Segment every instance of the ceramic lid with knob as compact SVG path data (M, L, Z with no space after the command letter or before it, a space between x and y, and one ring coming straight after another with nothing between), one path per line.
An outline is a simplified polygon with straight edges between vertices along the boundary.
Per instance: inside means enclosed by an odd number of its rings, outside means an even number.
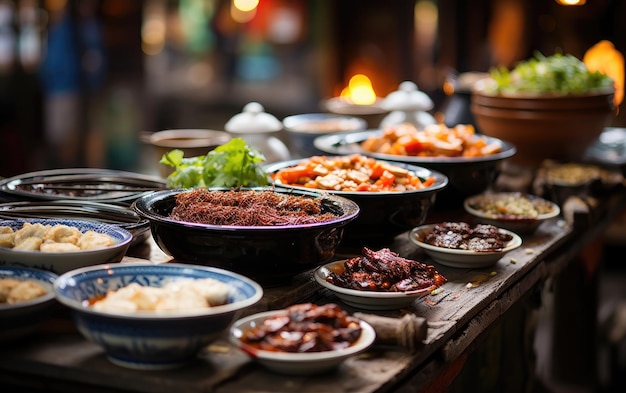
M225 125L225 130L232 133L243 134L270 133L279 131L283 129L283 123L274 116L264 111L264 107L260 103L254 102L250 102L244 106L242 113L234 115Z
M265 157L267 163L282 161L290 159L290 152L286 145L278 138L271 135L284 129L283 123L274 116L264 111L264 107L260 104L256 102L250 102L244 106L242 113L234 115L225 125L225 130L230 133L236 134L243 139L249 146L262 152Z
M431 124L436 124L435 118L427 111L433 108L434 104L428 95L418 89L417 85L410 81L404 81L399 86L398 90L389 94L382 102L381 107L391 112L380 122L380 127L383 128L390 126L408 123L412 124L419 129Z
M404 81L399 85L399 89L391 93L382 101L381 106L388 111L427 111L433 108L434 104L428 95L418 89L417 85L413 82L409 81Z

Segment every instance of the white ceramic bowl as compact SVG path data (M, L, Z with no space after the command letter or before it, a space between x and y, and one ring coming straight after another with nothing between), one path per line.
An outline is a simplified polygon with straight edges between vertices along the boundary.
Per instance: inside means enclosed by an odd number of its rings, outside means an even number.
M359 117L342 115L329 113L308 113L289 116L283 119L284 128L290 142L290 146L299 156L304 157L323 154L324 153L314 147L314 139L319 136L339 132L347 132L360 130L364 130L368 127L365 120Z
M322 266L314 272L314 278L320 285L330 290L341 300L348 305L361 309L374 310L388 310L397 309L410 306L415 300L430 293L435 287L431 287L416 291L404 292L393 292L363 291L341 287L328 282L326 279L332 271L340 275L345 270L344 265L345 260L328 263Z
M261 350L245 344L240 339L245 331L261 324L264 319L284 312L284 310L277 310L254 314L236 321L230 329L229 341L243 351L260 364L270 370L278 373L292 375L309 375L318 374L332 370L348 358L366 350L374 343L376 335L374 328L364 321L359 321L362 330L360 338L349 347L344 349L319 352L301 353L292 353Z
M560 208L556 203L534 195L512 192L496 192L494 193L483 193L466 198L463 203L464 209L469 213L475 217L475 221L480 223L489 224L512 231L519 234L528 234L532 233L545 221L560 215ZM519 199L524 198L534 204L540 205L548 210L532 217L513 214L506 214L498 215L490 213L480 209L479 205L488 201L494 201L511 198Z
M201 266L171 263L158 265L142 263L119 263L93 266L75 270L61 275L55 283L54 290L58 301L71 309L73 317L79 331L88 339L102 346L111 362L127 368L154 370L179 367L193 360L199 351L227 329L243 309L258 302L263 294L262 288L255 282L245 277L225 270ZM227 304L199 310L172 312L140 312L130 313L101 311L87 306L86 302L134 282L147 286L161 286L178 279L197 279L212 278L229 285L230 291Z
M504 255L522 245L522 240L520 236L515 233L505 229L499 228L500 232L507 233L513 237L503 249L499 251L483 252L447 248L434 246L423 241L426 235L430 233L436 224L430 224L414 228L410 231L409 236L411 241L422 249L436 262L446 266L458 268L480 268L492 266L498 262Z
M66 225L78 228L80 232L84 233L89 230L108 235L112 237L115 244L109 247L73 252L44 253L39 251L23 251L0 247L0 265L19 266L47 270L59 274L75 269L86 266L120 261L124 256L134 237L131 233L117 225L90 221L55 219L16 219L14 220L0 220L0 226L9 226L15 231L21 228L26 221L33 224L38 223L45 225Z
M58 276L51 272L35 269L13 266L0 266L0 279L14 279L24 281L33 281L42 286L47 291L44 295L31 300L12 304L0 303L0 343L8 343L31 334L46 319L57 304L54 293L53 284Z

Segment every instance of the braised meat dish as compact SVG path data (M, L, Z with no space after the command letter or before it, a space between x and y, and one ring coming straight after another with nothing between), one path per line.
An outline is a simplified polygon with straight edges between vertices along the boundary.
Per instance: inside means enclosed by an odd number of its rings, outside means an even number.
M463 222L444 222L434 226L431 232L424 237L424 242L434 246L453 249L468 250L480 252L490 252L502 250L514 238L511 234L503 231L492 225L484 224L480 224L473 226Z
M309 303L297 304L287 308L283 313L266 318L261 325L246 330L241 337L242 342L261 350L296 353L319 352L347 348L359 339L362 329L359 321L335 304L331 303L319 306Z
M434 266L428 265L414 260L403 258L386 247L376 252L364 246L361 256L345 260L345 271L340 274L331 271L326 280L330 283L344 288L367 291L394 292L401 292L423 290L429 288L434 289L444 284L447 280L435 270Z

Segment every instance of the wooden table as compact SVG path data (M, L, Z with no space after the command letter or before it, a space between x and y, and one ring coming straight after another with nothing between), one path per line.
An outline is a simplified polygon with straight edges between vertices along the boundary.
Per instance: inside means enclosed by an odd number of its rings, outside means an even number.
M322 376L304 377L281 376L265 370L221 339L209 346L193 363L178 369L153 372L121 368L108 361L100 347L84 339L75 329L65 309L59 309L52 319L29 338L9 347L1 348L0 365L0 386L11 386L43 391L98 392L237 392L339 392L440 391L449 386L469 363L474 352L513 313L514 317L528 304L546 279L564 270L578 254L602 234L614 214L622 209L624 199L621 191L605 200L590 214L582 214L571 222L566 222L562 217L546 222L532 235L523 236L523 246L505 256L494 267L481 269L458 269L437 265L437 270L448 279L441 292L423 297L407 309L377 313L384 316L399 317L405 313L413 313L427 319L428 332L421 348L414 352L395 346L375 346L364 354L349 359L335 371ZM308 272L295 278L289 286L267 289L261 302L247 310L247 314L271 309L282 308L298 302L337 302L350 312L358 311L340 302L333 294L317 285ZM431 263L427 256L409 241L406 232L396 237L389 247L403 256ZM511 383L521 384L515 390L521 391L528 374L521 347L512 352L521 359L516 366L521 372L509 376ZM162 262L168 259L149 241L146 246L128 254ZM442 219L469 220L464 212L433 212L427 221L436 223ZM526 322L515 323L517 331ZM518 336L527 336L522 331Z

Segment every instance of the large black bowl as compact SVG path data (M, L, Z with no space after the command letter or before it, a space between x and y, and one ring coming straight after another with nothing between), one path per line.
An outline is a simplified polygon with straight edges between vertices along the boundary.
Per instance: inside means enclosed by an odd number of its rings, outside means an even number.
M357 203L360 209L359 216L346 227L342 244L349 247L355 247L359 249L363 246L375 247L387 244L394 236L424 223L428 212L435 202L437 196L448 184L448 180L445 175L437 171L414 165L398 162L389 162L389 163L406 169L423 180L431 176L435 178L435 183L425 189L399 192L377 192L317 190L336 196L347 198ZM282 169L297 165L302 159L281 162L267 165L265 169L270 175ZM311 190L311 188L292 186L275 183L276 187L292 190Z
M448 207L460 207L466 197L485 191L494 183L501 171L501 165L504 160L514 156L517 150L514 145L506 141L491 137L483 136L490 142L499 141L503 147L501 151L492 155L476 157L432 157L410 156L388 154L368 152L361 148L361 143L371 136L382 135L383 130L368 130L348 133L335 133L317 137L313 142L316 148L328 154L343 155L358 153L378 159L405 163L425 167L443 173L448 179L449 183L445 190L437 198L437 206Z
M356 203L345 198L309 191L276 189L275 192L323 199L322 205L324 209L337 215L336 219L319 223L295 225L267 226L258 227L252 226L209 225L178 221L168 217L175 205L176 196L189 190L174 190L158 191L137 199L132 206L137 213L150 221L152 236L160 248L177 261L217 267L233 271L249 277L265 286L278 285L285 283L295 275L316 267L332 258L342 238L345 225L356 218L360 210ZM212 192L224 192L228 189L211 189ZM251 190L262 191L262 187Z

